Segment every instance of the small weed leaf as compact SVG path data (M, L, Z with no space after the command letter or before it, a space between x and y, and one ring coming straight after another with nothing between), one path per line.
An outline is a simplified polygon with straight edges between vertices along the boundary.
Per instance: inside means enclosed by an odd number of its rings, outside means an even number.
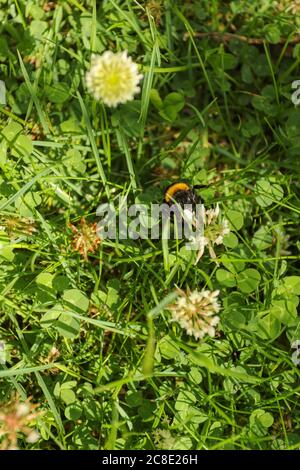
M260 179L256 184L255 188L256 200L259 205L263 208L267 207L274 203L282 201L284 194L282 187L276 183L272 183L266 179Z

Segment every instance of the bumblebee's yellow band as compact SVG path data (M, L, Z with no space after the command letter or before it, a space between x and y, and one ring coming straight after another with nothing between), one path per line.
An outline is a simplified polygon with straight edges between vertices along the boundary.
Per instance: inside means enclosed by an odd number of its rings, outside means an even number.
M165 200L167 203L171 201L175 194L179 191L186 191L190 190L190 187L185 183L174 183L173 185L168 188L165 194Z

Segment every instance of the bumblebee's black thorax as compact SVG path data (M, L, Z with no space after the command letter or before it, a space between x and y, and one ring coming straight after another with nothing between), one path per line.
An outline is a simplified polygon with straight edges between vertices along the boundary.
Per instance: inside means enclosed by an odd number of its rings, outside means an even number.
M170 185L165 189L164 196L164 202L171 206L176 203L182 206L189 204L195 205L201 200L196 194L191 186L186 183L182 182L175 182Z

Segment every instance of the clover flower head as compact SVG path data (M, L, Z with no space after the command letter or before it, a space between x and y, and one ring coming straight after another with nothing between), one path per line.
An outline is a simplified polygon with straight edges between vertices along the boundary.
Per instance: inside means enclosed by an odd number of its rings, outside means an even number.
M184 292L180 289L178 289L179 296L174 304L169 307L172 314L172 319L180 324L181 327L186 330L187 334L195 337L195 339L201 339L207 334L212 337L215 336L215 328L218 324L220 319L218 315L217 315L220 310L220 306L217 299L219 294L219 290L213 291L205 290L199 291L197 290Z
M111 107L116 107L119 103L124 103L133 99L135 94L140 91L139 83L143 75L139 73L138 66L127 54L127 51L116 53L110 51L106 51L101 55L93 55L91 59L91 68L86 74L86 82L89 92L94 96L96 100L102 100L103 103Z
M230 228L228 220L224 218L220 220L220 209L218 203L214 209L205 209L203 204L201 208L199 221L195 219L194 224L198 229L200 228L203 230L197 230L189 238L193 249L198 251L197 257L195 263L196 265L204 253L205 247L207 247L211 258L216 258L216 255L213 246L222 244L223 242L224 236L230 233Z
M101 240L97 232L97 224L95 223L91 224L86 221L84 217L80 221L79 228L72 224L68 224L73 233L72 247L74 251L78 251L83 257L86 262L88 259L88 255L95 252L100 244Z
M37 419L42 413L36 410L38 405L31 403L31 398L29 398L24 402L20 402L18 395L13 395L10 401L0 406L0 450L18 450L18 439L20 435L24 435L27 442L32 444L36 442L40 436L37 430L32 428L36 423Z

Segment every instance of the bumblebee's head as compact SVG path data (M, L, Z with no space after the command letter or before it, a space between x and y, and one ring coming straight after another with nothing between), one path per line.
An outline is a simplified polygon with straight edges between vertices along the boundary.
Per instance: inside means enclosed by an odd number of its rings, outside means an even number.
M193 189L190 185L184 182L175 182L170 185L165 189L164 196L164 202L171 206L173 204L178 204L182 206L186 204L190 204L194 205L200 202L200 198L196 194Z

